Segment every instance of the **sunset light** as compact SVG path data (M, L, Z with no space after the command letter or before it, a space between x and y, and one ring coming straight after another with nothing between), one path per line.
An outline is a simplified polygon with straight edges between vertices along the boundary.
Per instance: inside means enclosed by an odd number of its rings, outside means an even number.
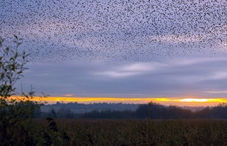
M185 99L181 99L178 101L183 102L204 102L213 101L214 99L195 99L191 98L187 98ZM215 99L215 100L216 100L217 99Z
M186 106L214 106L223 103L227 103L227 99L223 98L173 98L175 97L169 98L135 98L129 97L131 98L109 97L34 97L30 99L29 100L41 102L45 102L47 104L53 104L59 102L67 103L72 102L82 103L86 104L93 103L112 103L139 104L146 104L150 102L152 102L164 105ZM14 95L13 99L24 99L26 98L15 96Z

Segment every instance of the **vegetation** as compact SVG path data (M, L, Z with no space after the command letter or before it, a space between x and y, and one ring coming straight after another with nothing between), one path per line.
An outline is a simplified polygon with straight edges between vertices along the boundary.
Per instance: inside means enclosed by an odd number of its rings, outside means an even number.
M88 112L82 113L76 113L71 110L70 106L68 107L69 104L59 103L55 105L52 106L56 109L53 109L48 112L45 112L39 113L39 117L45 117L47 116L55 118L80 118L101 119L147 119L145 118L154 119L227 119L227 105L225 104L221 104L215 107L207 107L199 111L193 112L189 110L178 107L173 106L169 106L169 107L153 103L146 104L142 105L138 105L138 108L133 111L131 110L125 110L121 111L113 110L96 110ZM70 103L71 107L73 104L74 103ZM77 103L74 104L75 108L77 104ZM48 107L50 108L50 104ZM82 107L81 104L80 107ZM59 107L61 108L56 108Z
M33 96L34 92L32 91L27 94L23 93L24 97L16 100L9 97L15 94L15 88L14 86L17 80L21 78L25 69L25 66L28 61L27 59L28 55L25 51L19 50L19 47L23 40L14 35L15 38L13 47L9 47L4 45L4 39L0 38L0 141L0 145L5 146L13 145L19 146L46 145L58 144L62 145L67 144L68 138L66 134L58 130L55 122L50 118L47 119L48 125L45 127L40 126L32 121L34 114L40 110L40 104L33 102L29 100Z
M227 146L227 122L220 120L84 120L63 119L59 119L56 121L60 128L65 130L67 134L70 138L70 145L77 146L83 146L85 145L90 146L94 145L95 146L169 146L173 145L188 146ZM42 120L37 123L45 124Z

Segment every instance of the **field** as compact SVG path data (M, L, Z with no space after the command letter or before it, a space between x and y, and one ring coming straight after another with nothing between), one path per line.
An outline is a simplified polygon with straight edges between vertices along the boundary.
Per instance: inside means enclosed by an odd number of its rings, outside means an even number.
M110 146L115 145L113 146L140 145L144 146L149 145L161 145L165 146L174 145L182 145L201 146L205 145L207 146L211 145L216 146L227 146L227 121L223 120L82 120L62 119L58 119L56 122L59 129L64 130L70 138L70 145L80 146L85 145ZM43 124L46 122L39 121Z

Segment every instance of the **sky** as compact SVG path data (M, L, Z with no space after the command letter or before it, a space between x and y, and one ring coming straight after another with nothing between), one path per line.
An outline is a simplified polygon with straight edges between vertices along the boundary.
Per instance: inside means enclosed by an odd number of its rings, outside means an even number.
M0 0L0 36L6 38L6 44L10 42L15 34L23 39L23 44L19 47L30 53L30 63L26 66L30 69L25 71L24 78L16 84L18 91L30 89L31 84L37 93L44 93L51 96L82 97L165 97L169 98L176 97L204 97L209 98L216 97L227 98L227 30L227 2L224 0L194 0L190 1L186 0L152 0L148 1L140 0L132 0L128 1L116 0L51 0L47 1L31 0Z

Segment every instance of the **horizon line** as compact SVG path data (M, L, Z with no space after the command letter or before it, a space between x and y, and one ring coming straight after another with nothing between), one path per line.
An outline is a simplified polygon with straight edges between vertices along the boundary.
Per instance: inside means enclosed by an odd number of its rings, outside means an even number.
M135 104L146 104L152 102L164 105L189 106L215 106L223 103L227 103L227 98L223 98L215 97L211 98L197 97L79 97L59 96L53 96L45 97L39 96L35 96L30 98L29 99L29 100L39 102L46 102L47 104L51 104L59 102L68 103L74 103L72 102L79 103L89 104L96 103L116 103ZM13 96L10 98L17 99L19 98L23 100L25 99L26 101L26 98L22 96Z

